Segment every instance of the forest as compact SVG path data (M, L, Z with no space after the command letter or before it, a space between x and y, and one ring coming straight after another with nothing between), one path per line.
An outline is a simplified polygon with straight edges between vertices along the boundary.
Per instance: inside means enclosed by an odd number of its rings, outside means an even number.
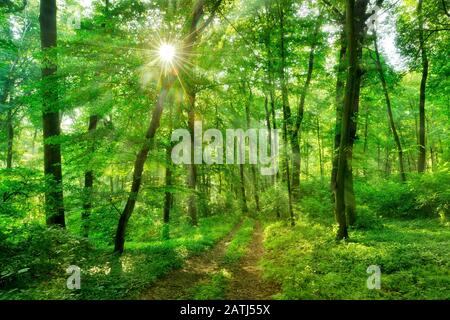
M0 0L0 300L435 300L450 300L450 0Z

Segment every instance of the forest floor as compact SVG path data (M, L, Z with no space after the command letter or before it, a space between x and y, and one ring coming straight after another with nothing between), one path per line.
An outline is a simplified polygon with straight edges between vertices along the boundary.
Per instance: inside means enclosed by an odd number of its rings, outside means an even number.
M260 222L251 222L251 228L244 227L249 220L237 224L227 236L215 245L212 249L188 259L182 268L174 270L155 282L151 287L139 297L143 300L209 299L241 300L246 299L270 299L279 292L280 288L275 282L264 280L262 276L262 270L259 265L264 253L263 240L263 228ZM230 256L241 250L245 247L242 255L232 258Z

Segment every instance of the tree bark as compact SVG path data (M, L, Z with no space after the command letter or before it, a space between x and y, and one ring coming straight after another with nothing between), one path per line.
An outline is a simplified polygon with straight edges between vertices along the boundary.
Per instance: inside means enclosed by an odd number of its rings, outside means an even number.
M196 192L197 186L197 166L194 162L194 136L195 114L196 92L195 84L191 82L194 81L195 75L193 71L187 71L185 78L186 92L188 96L189 109L188 114L188 124L191 135L191 162L188 166L188 187L192 190L188 198L188 214L191 221L191 225L196 226L198 225L197 209L197 196ZM204 14L205 0L198 0L194 7L188 35L186 41L188 45L185 48L186 59L190 59L193 52L193 46L197 39L200 31L204 29L212 20L222 0L217 0L207 21L202 26L198 28L198 23Z
M44 155L44 172L47 184L45 194L45 203L46 219L47 225L57 225L65 228L65 222L63 196L63 190L61 160L61 147L59 142L53 142L48 140L58 139L61 131L60 126L60 119L58 101L58 85L56 76L57 70L57 55L56 51L57 43L57 23L56 10L57 12L56 0L40 0L40 12L41 46L44 57L42 72L43 123Z
M13 165L12 163L13 161L13 152L14 134L13 113L11 109L9 109L7 113L7 118L6 122L7 130L7 148L6 167L7 169L11 169Z
M335 215L338 226L336 237L338 240L348 238L345 196L345 186L348 150L350 146L351 122L351 117L355 102L357 88L358 58L357 33L355 19L355 0L346 0L346 30L348 51L347 49L348 61L347 78L345 90L344 106L343 107L341 129L341 137L339 147L337 172L336 181L335 210Z
M426 152L425 119L426 90L427 80L428 76L429 64L424 36L424 32L423 9L423 0L419 0L417 10L418 19L419 27L419 40L421 53L422 65L422 74L420 87L419 104L419 146L418 169L418 173L424 173L426 168Z
M89 218L91 214L93 205L92 204L93 191L94 177L94 171L90 167L85 173L84 177L85 181L84 186L84 200L82 216L83 232L83 236L87 238L89 234ZM89 123L88 132L89 136L88 141L88 147L90 153L94 152L95 148L95 131L96 131L99 118L97 115L94 115L89 117ZM89 167L92 166L88 163Z
M336 184L339 154L339 149L341 137L342 113L343 108L344 90L345 83L344 72L345 72L347 63L346 58L347 45L346 40L345 25L344 29L341 35L340 41L341 45L339 53L339 60L337 73L336 92L335 101L336 115L336 119L334 139L334 145L332 165L331 184L331 188L334 196L333 200L335 199L336 191Z
M162 113L165 100L177 76L176 74L170 73L167 77L162 80L162 86L155 106L153 110L151 121L148 128L145 141L141 149L137 155L135 161L132 185L126 205L120 217L116 233L114 253L123 253L125 240L125 233L128 221L134 209L141 184L142 175L145 162L156 132L160 125L160 120ZM185 40L184 48L192 48L196 40L199 33L212 21L215 12L221 4L221 0L216 1L210 15L207 20L202 26L197 28L199 22L204 13L205 0L199 0L195 3L190 22L190 27L188 35Z
M153 111L150 123L146 134L144 143L137 155L134 166L132 185L131 188L126 205L120 217L116 233L114 252L122 253L124 249L125 237L125 233L128 221L131 216L134 209L142 181L142 175L147 157L156 132L160 125L160 121L163 109L163 106L168 93L175 79L172 75L162 81L162 88Z
M255 208L257 213L261 212L260 211L259 194L258 178L256 173L257 165L255 164L250 164L254 188L254 194ZM249 98L250 102L245 105L246 109L246 121L247 129L250 129L251 127L250 109L250 105L253 101L253 94L251 88L250 83L248 84L250 97ZM269 132L269 139L271 139L271 135ZM267 110L267 105L266 108Z
M399 160L399 168L401 179L401 181L406 182L406 176L404 168L403 155L403 151L401 143L395 124L392 111L391 102L384 74L384 71L381 62L377 41L377 36L375 32L374 41L375 52L376 58L376 62L377 68L382 85L385 98L388 116L391 131L393 135L395 143L397 147L398 154Z
M299 104L297 117L293 128L292 137L292 167L293 165L292 174L292 186L293 196L294 200L298 200L300 193L299 186L300 188L300 173L301 167L300 144L300 133L302 121L303 121L306 97L309 89L312 78L314 67L315 51L317 44L317 39L321 24L319 17L314 30L313 38L310 49L308 67L307 76L301 92Z
M322 151L322 143L320 127L320 122L319 115L317 115L316 118L317 136L318 149L319 161L320 174L321 182L323 182L324 168L322 158L323 160Z
M286 75L285 76L286 58L285 38L284 27L284 12L282 7L279 7L280 29L280 42L281 58L280 75L282 94L283 117L284 146L286 173L286 180L288 195L288 207L291 224L293 227L295 224L294 214L292 206L292 198L291 179L288 156L288 139L293 136L288 134L291 127L291 110L290 110L288 93Z

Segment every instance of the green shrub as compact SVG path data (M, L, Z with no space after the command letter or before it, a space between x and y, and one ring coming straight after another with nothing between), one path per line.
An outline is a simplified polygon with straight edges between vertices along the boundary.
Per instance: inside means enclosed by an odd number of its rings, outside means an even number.
M367 206L362 205L357 207L357 211L356 220L354 226L355 228L365 230L377 229L381 229L383 227L382 218L378 216L377 215L376 213Z

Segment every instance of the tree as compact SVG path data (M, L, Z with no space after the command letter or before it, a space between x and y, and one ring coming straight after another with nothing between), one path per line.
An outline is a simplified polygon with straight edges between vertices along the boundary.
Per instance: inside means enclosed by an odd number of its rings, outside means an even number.
M133 179L131 189L124 209L120 217L116 233L114 252L123 253L124 248L126 227L134 209L142 182L142 174L144 169L144 165L147 158L157 130L160 125L160 121L165 101L168 94L176 78L176 70L172 70L168 76L163 75L161 81L161 88L155 105L152 114L151 120L147 130L144 143L136 157L133 174ZM216 1L214 10L206 21L201 26L197 26L204 13L205 0L198 0L195 5L190 21L190 28L183 47L189 49L193 47L198 35L213 19L215 10L217 10L221 1ZM196 182L196 174L191 172L190 175L190 187L195 186ZM192 99L192 92L188 91L191 111L193 109L196 98ZM196 211L194 216L191 211L194 226L196 223Z
M395 124L392 111L391 102L384 73L383 66L382 66L378 47L377 40L377 36L375 31L374 34L374 46L375 50L376 64L378 72L382 86L385 98L390 128L394 138L397 148L398 153L399 169L402 182L406 181L406 176L404 167L403 156L403 151L401 143Z
M426 152L425 129L425 114L426 94L426 90L428 75L429 65L427 53L426 43L424 33L423 1L424 0L418 0L417 13L419 33L419 43L421 55L422 65L422 76L420 85L419 102L419 151L418 168L418 172L421 173L425 172L426 166Z
M42 79L43 119L44 157L44 171L47 183L45 195L45 204L47 220L47 225L57 225L65 227L62 175L61 158L61 147L58 139L61 133L58 100L57 57L56 46L57 48L57 21L56 10L57 12L56 0L40 0L40 9L41 45L43 54Z

